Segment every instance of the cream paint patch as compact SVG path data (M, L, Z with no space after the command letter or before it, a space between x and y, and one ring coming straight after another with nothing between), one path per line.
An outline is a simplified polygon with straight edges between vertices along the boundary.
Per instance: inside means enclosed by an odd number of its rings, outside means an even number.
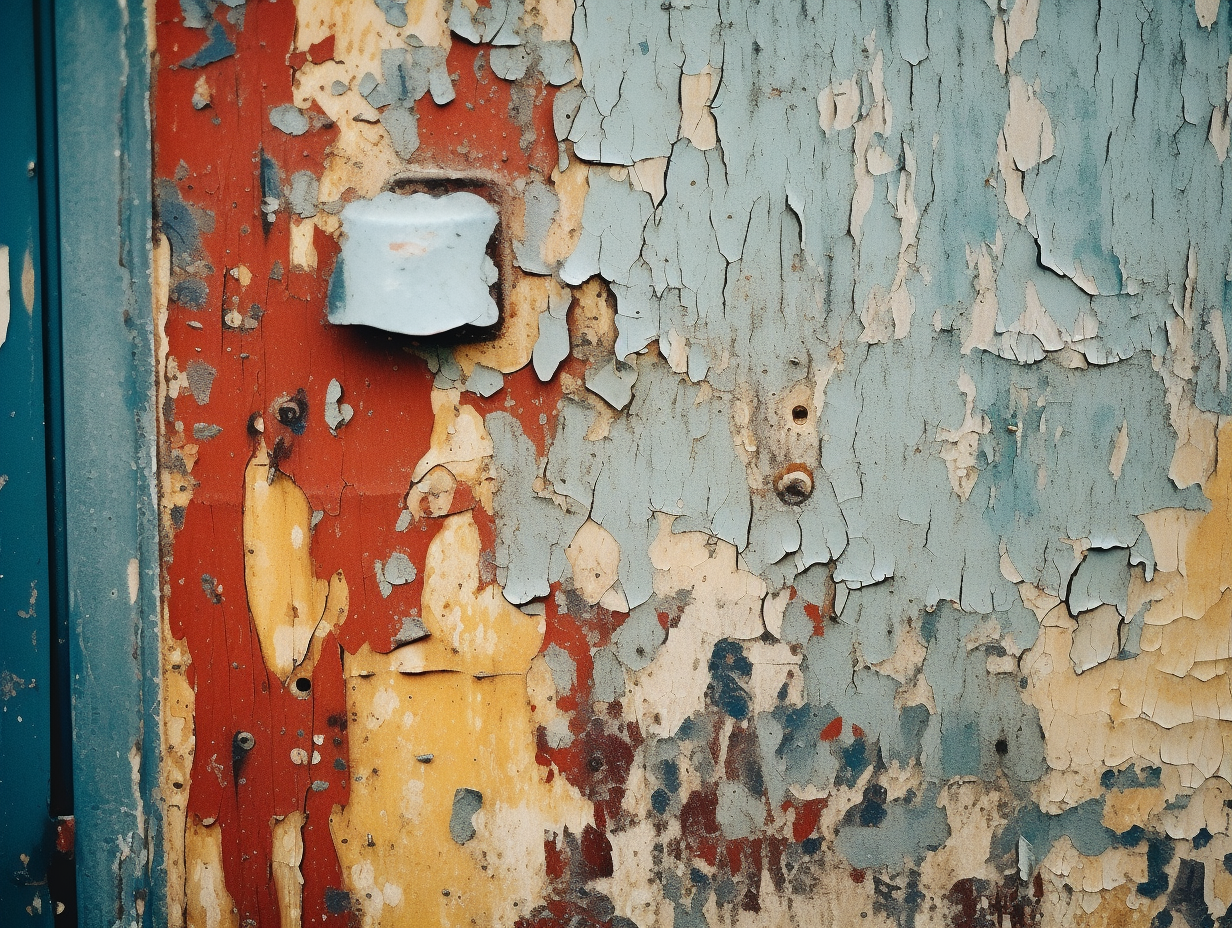
M952 489L963 501L969 497L979 474L976 464L979 438L990 431L991 423L984 414L974 415L974 409L976 390L974 381L967 372L963 370L958 379L959 390L965 395L965 409L963 422L955 429L938 428L937 441L943 444L940 454L946 464Z
M973 779L951 781L942 789L937 804L945 809L951 835L941 847L927 856L921 867L921 881L928 886L941 886L963 879L977 879L995 881L998 877L997 870L990 862L992 842L1006 822L1001 810L1005 808L1006 797L994 788Z
M553 264L565 260L576 248L583 231L582 220L585 199L589 188L589 168L585 163L571 156L563 172L559 165L553 169L551 177L559 205L544 241L543 254L544 261Z
M301 869L304 851L302 832L306 817L302 811L296 811L271 823L272 837L272 876L278 899L280 919L280 928L301 928L303 918L302 905L303 885L304 881Z
M35 304L35 270L33 260L33 246L28 246L23 258L21 281L21 289L23 302L28 314L33 315Z
M974 275L974 285L976 296L972 311L972 322L962 348L964 354L970 353L975 348L993 350L998 308L996 289L996 278L993 266L994 257L1000 262L1002 250L1001 236L998 231L996 245L981 244L978 250L969 245L966 249L967 265Z
M566 549L566 556L571 566L575 588L589 604L597 604L617 581L620 558L620 546L612 534L589 518L579 529Z
M435 416L430 449L417 464L412 474L412 481L418 481L434 467L442 466L449 470L458 481L471 484L476 488L485 477L486 465L492 454L492 442L481 417L473 407L462 403L460 391L433 389L431 401Z
M835 82L821 91L818 98L819 124L828 136L833 132L852 128L859 114L861 98L859 82L854 78Z
M317 226L315 217L304 219L299 217L290 223L290 244L289 259L292 270L303 272L312 272L316 270L318 258L313 238Z
M884 84L884 60L881 51L877 50L867 77L873 99L866 113L854 122L853 157L855 187L852 198L849 231L858 246L862 237L863 223L872 202L875 172L880 169L873 145L873 135L887 136L891 132L893 123L893 108L887 97ZM875 49L875 33L867 38L865 44L866 53L872 55Z
M660 205L666 193L666 173L668 162L668 157L656 157L637 161L630 169L630 179L635 189L649 194L652 202L656 207ZM711 122L714 116L710 116Z
M526 366L530 361L539 333L539 315L548 310L551 293L563 289L553 279L526 275L519 277L502 312L500 337L490 341L459 345L454 350L455 359L465 375L469 376L478 363L503 374L511 374Z
M998 164L1003 182L1003 192L1007 208L1012 216L1020 221L1024 221L1029 211L1023 188L1025 172L1050 159L1053 155L1055 145L1050 116L1039 98L1039 81L1028 85L1019 75L1009 74L1009 106L1001 133L998 137ZM1026 0L1019 0L1021 6Z
M138 596L140 576L139 569L140 567L138 558L131 558L128 563L127 568L127 582L129 601L130 605L135 604Z
M764 631L761 614L766 585L759 577L741 568L735 547L701 532L671 533L672 517L658 513L658 534L650 549L654 589L659 596L669 596L681 590L690 590L690 600L681 613L679 624L669 631L667 639L649 666L632 677L630 702L644 729L659 737L670 736L687 717L703 709L705 692L711 680L707 661L716 643L722 638L755 639Z
M718 88L722 70L707 64L698 74L682 74L680 81L681 117L679 137L688 140L699 150L709 150L717 144L717 125L710 108Z
M904 167L899 173L898 186L891 185L887 195L895 206L895 215L900 225L900 246L895 277L888 290L879 284L872 285L861 313L864 330L860 337L861 342L876 344L905 338L909 333L914 301L906 285L908 276L915 270L919 214L914 195L914 183L916 168L915 157L910 145L903 144ZM869 173L875 176L887 173L895 166L881 148L874 148L869 151Z
M1006 43L1007 59L1012 61L1026 41L1035 38L1036 34L1040 0L1016 0L1006 20Z
M541 28L543 41L567 41L572 38L573 22L575 7L575 0L528 0L525 4L525 17L524 22L528 25L537 25Z
M1018 170L1026 171L1053 157L1055 144L1050 117L1039 96L1040 88L1038 82L1029 85L1021 77L1011 74L1009 80L1009 108L1002 131L1006 141L1006 147Z

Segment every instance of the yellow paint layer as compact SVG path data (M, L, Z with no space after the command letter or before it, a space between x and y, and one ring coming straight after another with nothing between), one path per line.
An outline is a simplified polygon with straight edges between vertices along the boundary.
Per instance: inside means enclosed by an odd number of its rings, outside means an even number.
M1170 511L1143 519L1160 554L1160 569L1149 584L1138 576L1131 587L1130 614L1148 603L1139 657L1126 661L1102 660L1078 676L1071 661L1077 627L1061 604L1020 583L1024 603L1041 615L1044 626L1037 644L1023 656L1023 669L1030 682L1026 697L1039 708L1050 771L1048 792L1064 806L1098 794L1099 771L1131 763L1164 766L1166 793L1199 787L1210 777L1232 778L1232 680L1228 673L1232 650L1232 572L1232 423L1219 431L1215 470L1203 488L1212 505L1208 513L1189 516ZM1130 800L1116 800L1109 815L1123 815L1118 806Z
M330 823L347 887L359 905L364 926L511 925L541 898L546 886L543 850L545 832L577 831L592 819L589 805L560 776L549 781L548 770L535 763L534 725L525 676L543 640L542 620L509 606L495 583L480 589L480 539L470 512L449 516L428 550L421 617L430 636L381 656L367 649L344 658L351 739L352 798L345 810L336 809ZM473 789L482 795L482 806L471 820L476 835L460 844L450 826L456 791Z
M262 438L245 471L243 532L245 545L245 578L248 602L265 663L285 683L305 657L317 627L326 612L330 583L317 577L310 551L310 527L312 508L306 496L291 478L273 468L267 448ZM334 586L341 594L345 588L340 577Z
M302 829L306 817L302 811L295 811L283 818L272 822L272 875L278 900L281 928L301 928L303 881L301 866L304 851Z
M503 310L499 336L492 341L460 345L455 350L455 359L468 377L477 363L506 374L513 373L530 362L534 346L539 334L538 314L547 310L549 288L556 283L549 278L525 275L519 277Z
M188 825L186 836L187 860L187 925L191 928L239 928L238 912L225 885L222 864L222 840L221 827L215 824L204 826L195 817Z

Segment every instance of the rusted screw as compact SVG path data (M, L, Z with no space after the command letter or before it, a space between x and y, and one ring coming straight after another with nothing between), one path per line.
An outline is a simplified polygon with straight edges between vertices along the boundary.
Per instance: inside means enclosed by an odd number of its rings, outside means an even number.
M235 742L238 747L245 751L251 750L255 745L255 737L250 733L246 731L240 731L235 736Z
M806 501L812 494L814 486L813 478L809 469L804 464L791 464L778 474L775 481L775 490L780 499L788 505L799 505Z

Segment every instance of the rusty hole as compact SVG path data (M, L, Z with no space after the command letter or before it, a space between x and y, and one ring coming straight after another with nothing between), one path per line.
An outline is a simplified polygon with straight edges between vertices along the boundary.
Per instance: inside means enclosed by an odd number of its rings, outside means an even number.
M305 390L301 388L292 396L283 395L276 400L273 407L273 412L280 423L288 428L295 434L301 434L306 426L308 411L308 404Z
M296 680L294 685L297 690L302 693L306 693L310 691L312 686L311 680L307 677L301 677Z
M809 414L808 409L802 405L797 405L791 410L792 417L795 422L800 423L807 421Z
M593 772L599 772L604 766L604 758L599 754L593 754L588 761L588 767Z
M781 501L789 505L799 505L805 502L812 494L814 485L812 472L805 464L794 463L788 466L778 473L774 481L774 488Z

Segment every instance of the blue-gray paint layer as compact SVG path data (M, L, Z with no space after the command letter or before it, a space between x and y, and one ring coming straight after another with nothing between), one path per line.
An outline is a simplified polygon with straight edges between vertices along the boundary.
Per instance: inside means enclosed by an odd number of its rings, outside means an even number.
M118 1L66 0L56 6L57 81L64 376L66 384L66 510L72 653L72 716L74 741L80 925L161 924L163 887L158 876L159 822L153 798L157 780L158 538L155 496L154 358L150 284L150 190L149 55L143 6Z

